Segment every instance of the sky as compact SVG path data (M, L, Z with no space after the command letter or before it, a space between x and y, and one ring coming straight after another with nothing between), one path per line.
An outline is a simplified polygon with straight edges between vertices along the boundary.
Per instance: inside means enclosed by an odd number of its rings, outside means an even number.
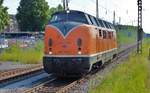
M121 18L121 24L130 25L137 25L137 0L99 0L99 17L110 22L114 21L113 20L113 13L115 10L116 16L116 21L119 22L119 18ZM69 0L69 8L73 10L79 10L90 14L94 16L96 15L96 11L95 0ZM149 33L150 33L149 27L150 13L150 5L149 7L150 1L148 0L142 0L143 2L143 26L144 32ZM17 12L17 8L19 5L20 0L4 0L4 4L3 5L8 7L9 8L8 10L9 14L16 14ZM56 7L57 5L62 3L61 0L46 0L48 3L50 7Z

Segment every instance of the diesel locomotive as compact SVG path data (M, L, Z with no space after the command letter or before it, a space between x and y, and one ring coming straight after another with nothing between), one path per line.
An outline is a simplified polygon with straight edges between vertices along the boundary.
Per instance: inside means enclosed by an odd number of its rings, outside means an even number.
M48 73L53 73L54 75L63 77L64 76L81 76L91 71L94 67L103 65L106 62L110 60L116 56L117 52L117 42L116 31L113 24L104 20L95 17L89 14L80 11L72 10L67 10L69 11L64 11L53 13L52 18L49 23L45 28L45 32L44 43L45 47L44 48L44 55L43 60L44 70Z

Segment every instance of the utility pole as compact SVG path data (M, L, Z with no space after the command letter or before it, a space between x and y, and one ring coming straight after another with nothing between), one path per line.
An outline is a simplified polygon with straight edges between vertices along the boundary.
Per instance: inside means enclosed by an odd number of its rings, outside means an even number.
M99 3L98 0L96 0L96 17L99 18L99 6L98 8Z
M142 0L137 0L138 10L138 25L137 38L137 53L142 53L142 46L143 34L142 21Z
M63 4L64 11L66 8L66 0L62 0Z
M66 10L69 10L69 5L68 7L69 0L66 0Z
M70 2L68 0L64 0L62 1L63 3L64 10L68 10L69 8L68 3Z
M113 23L115 26L116 22L116 14L114 10L113 15Z
M121 24L121 17L119 17L119 24Z

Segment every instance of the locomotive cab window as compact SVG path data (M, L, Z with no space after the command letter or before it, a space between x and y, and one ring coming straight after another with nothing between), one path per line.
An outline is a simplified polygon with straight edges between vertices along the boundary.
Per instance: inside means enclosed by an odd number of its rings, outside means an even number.
M94 18L97 25L97 26L101 26L100 25L98 21L97 18Z
M87 19L88 23L92 25L93 24L89 16L90 15L85 14L85 15Z
M113 29L110 23L108 23L110 29Z
M103 31L103 38L106 39L107 37L107 32L105 31Z
M61 12L58 12L52 15L52 19L51 19L50 23L61 21L70 21L83 23L88 24L88 21L84 13L81 12L71 11L68 13L65 11Z
M99 37L102 37L102 32L103 31L99 30Z
M105 27L105 26L102 21L102 20L99 19L99 24L100 22L101 27Z
M98 23L97 25L96 21L93 16L90 16L91 20L93 24L93 25L98 26Z
M102 27L100 21L99 23L99 19L96 19L97 23L98 23L99 27Z
M107 29L108 28L109 30L109 27L106 21L104 21L104 23Z
M111 39L112 39L112 32L108 32L108 38Z
M92 25L94 25L94 24L89 14L88 16Z

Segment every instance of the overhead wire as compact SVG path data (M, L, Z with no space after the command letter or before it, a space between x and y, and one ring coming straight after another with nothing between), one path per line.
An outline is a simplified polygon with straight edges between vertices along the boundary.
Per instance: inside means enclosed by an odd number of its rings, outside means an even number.
M99 3L99 7L102 8L98 10L100 10L104 9L102 10L106 12L102 14L105 14L105 16L109 15L112 16L114 11L115 11L116 16L117 17L115 18L120 20L120 17L122 21L125 22L127 21L126 18L125 18L118 14L118 11L122 11L123 13L123 10L125 15L123 16L129 16L129 10L123 7L119 7L121 6L117 4L114 0L112 2L111 0L107 1L109 0L105 0L105 6L104 6ZM111 4L114 4L111 6L118 7L112 10L109 8L108 7L108 1L110 3L110 1L111 1ZM96 3L96 1L94 0L89 0L93 3ZM132 21L131 18L130 21ZM128 21L128 23L129 23L129 22Z
M130 22L127 22L127 16L128 18L131 17L130 12L127 8L121 7L119 3L114 0L101 0L103 4L99 3L99 7L100 9L98 10L103 11L99 13L101 14L100 16L101 18L106 20L113 21L113 14L115 10L116 18L117 22L119 22L118 19L119 21L121 17L121 22L128 23L129 23L134 20L128 19ZM94 8L87 9L87 7L83 4L79 4L81 5L74 3L73 4L73 0L69 0L70 2L69 7L70 5L78 8L77 9L81 8L80 9L81 11L88 12L95 14L94 12L96 12L96 9ZM95 6L96 1L94 0L90 0ZM124 15L123 16L118 13L120 12L121 10ZM53 2L52 5L55 5ZM61 1L63 0L58 0ZM112 7L114 8L109 8Z

